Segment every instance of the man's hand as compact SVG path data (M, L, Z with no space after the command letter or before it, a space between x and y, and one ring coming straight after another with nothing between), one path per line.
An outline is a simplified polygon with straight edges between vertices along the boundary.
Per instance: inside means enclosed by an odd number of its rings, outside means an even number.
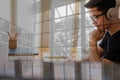
M105 32L103 30L102 32L98 30L93 30L89 35L89 40L93 42L96 42L103 38Z

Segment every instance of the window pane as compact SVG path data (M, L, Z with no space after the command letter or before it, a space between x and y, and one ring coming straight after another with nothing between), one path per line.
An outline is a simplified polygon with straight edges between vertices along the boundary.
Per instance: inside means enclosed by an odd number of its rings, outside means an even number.
M66 6L62 6L57 8L58 9L58 13L60 16L61 17L66 16Z
M68 5L67 6L67 15L73 15L73 8L71 7L74 7L70 4Z
M41 28L39 23L35 24L35 29L34 33L40 33L41 32Z
M55 19L55 21L54 26L55 24L54 28L55 32L57 30L64 30L66 25L66 17L64 18Z
M67 17L67 24L66 29L67 29L80 28L81 18L80 20L80 15L74 15Z
M40 35L39 34L34 36L35 37L34 40L34 47L40 47Z
M89 13L85 13L85 24L86 22L85 26L93 26L92 21L90 18L90 17Z
M38 13L36 14L36 18L35 22L40 22L40 16L41 18L40 13Z
M55 10L55 18L59 18L60 16L60 15L57 8Z
M72 37L73 33L73 30L68 30L66 31L58 31L54 33L54 45L57 46L67 46L67 47L71 46L71 45L73 41Z

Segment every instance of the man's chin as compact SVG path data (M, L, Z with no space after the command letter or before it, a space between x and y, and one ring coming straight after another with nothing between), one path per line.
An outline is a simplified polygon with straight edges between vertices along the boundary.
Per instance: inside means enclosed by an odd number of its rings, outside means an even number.
M105 32L105 26L101 25L100 25L96 28L101 32Z

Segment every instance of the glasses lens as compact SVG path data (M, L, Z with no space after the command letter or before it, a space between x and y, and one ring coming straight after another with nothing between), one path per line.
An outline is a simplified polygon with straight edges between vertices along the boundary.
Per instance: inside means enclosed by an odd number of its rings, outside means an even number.
M89 17L93 20L91 21L97 21L98 17L102 16L103 15L105 14L103 13L95 16L93 16Z

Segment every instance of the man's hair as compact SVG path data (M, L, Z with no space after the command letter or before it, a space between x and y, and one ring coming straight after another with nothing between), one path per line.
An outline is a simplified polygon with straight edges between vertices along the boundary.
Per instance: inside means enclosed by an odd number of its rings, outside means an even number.
M98 11L100 11L105 13L109 10L108 9L115 7L116 1L114 0L89 0L84 6L87 8L91 8L96 7Z

